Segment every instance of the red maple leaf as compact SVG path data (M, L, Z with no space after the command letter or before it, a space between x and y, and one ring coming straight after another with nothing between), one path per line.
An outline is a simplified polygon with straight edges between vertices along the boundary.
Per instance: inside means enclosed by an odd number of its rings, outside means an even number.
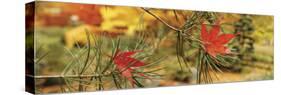
M121 75L131 82L132 86L133 87L134 87L135 81L132 77L133 77L132 71L133 72L135 68L133 67L137 67L144 66L145 64L145 63L136 59L131 57L133 55L137 53L138 52L142 52L140 51L134 51L120 52L118 49L113 57L113 60L117 67L117 68L121 73ZM147 77L142 73L137 73L141 76L148 78L149 77Z
M203 42L204 49L205 49L207 53L214 57L216 57L216 55L220 54L222 55L231 53L230 52L230 50L225 46L231 39L235 37L235 35L233 34L219 34L220 30L220 25L218 24L213 26L211 30L208 32L205 24L202 24L201 27L202 28L201 31L201 39Z

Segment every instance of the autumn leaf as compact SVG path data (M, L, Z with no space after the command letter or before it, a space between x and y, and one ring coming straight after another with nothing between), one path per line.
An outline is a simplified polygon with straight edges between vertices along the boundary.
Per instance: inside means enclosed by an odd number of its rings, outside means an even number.
M134 51L120 52L118 49L113 57L113 60L115 64L117 67L117 68L121 73L121 75L131 82L133 88L136 82L133 78L133 73L131 73L135 70L135 66L136 67L144 66L145 64L144 62L137 60L139 59L132 58L133 55L139 52L142 52L140 51ZM144 75L145 74L139 73L138 73L139 75L144 77L147 78L149 78Z
M235 35L233 34L219 34L220 30L220 25L218 24L213 26L211 30L208 32L205 24L201 24L201 40L203 41L203 45L206 52L212 56L215 57L219 54L224 55L224 54L228 54L230 53L230 49L229 49L225 46L231 39L235 37Z

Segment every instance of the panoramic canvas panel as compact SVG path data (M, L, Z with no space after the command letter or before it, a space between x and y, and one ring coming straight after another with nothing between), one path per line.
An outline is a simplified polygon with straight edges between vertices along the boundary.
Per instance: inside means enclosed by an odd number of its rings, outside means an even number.
M274 44L273 35L273 16L265 15L212 12L184 10L164 9L137 7L105 5L53 2L41 1L37 1L26 4L26 91L33 93L60 93L125 89L138 88L144 88L168 86L193 85L233 82L265 80L273 80L273 48Z

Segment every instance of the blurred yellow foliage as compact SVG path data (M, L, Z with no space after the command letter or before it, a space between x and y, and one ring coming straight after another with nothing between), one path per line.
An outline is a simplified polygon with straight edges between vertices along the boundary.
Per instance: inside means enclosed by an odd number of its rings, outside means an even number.
M113 29L123 29L124 32L128 35L135 35L133 34L137 31L143 31L152 26L157 26L154 24L158 23L154 17L144 11L140 8L129 7L115 6L105 6L107 7L102 7L101 6L100 11L102 15L103 21L101 25L102 30L109 31ZM157 15L158 16L164 17L168 20L172 20L175 21L172 17L171 19L172 15L174 18L174 15L169 12L161 10L153 10L153 13ZM170 19L167 19L168 18Z
M256 38L255 40L259 43L273 44L273 40L274 22L273 24L274 19L273 16L269 16L261 15L263 16L257 15L255 16L253 16L253 23L255 30L254 35L253 33L254 38Z
M84 44L83 45L87 43L87 36L86 32L88 32L92 34L92 33L97 32L101 32L101 30L97 27L90 25L83 25L76 27L68 31L66 31L64 37L65 37L64 41L65 40L66 47L68 48L72 48L76 43L80 44ZM91 36L90 38L91 42L94 42L94 38Z
M101 8L100 11L102 15L103 20L104 20L101 25L101 28L104 30L109 31L113 29L123 29L124 32L128 35L133 35L135 31L141 31L145 29L143 27L147 26L147 22L145 21L142 24L141 22L140 15L142 14L141 11L137 10L137 8L125 7L112 7L106 6ZM152 19L154 18L144 18L144 20L146 20Z

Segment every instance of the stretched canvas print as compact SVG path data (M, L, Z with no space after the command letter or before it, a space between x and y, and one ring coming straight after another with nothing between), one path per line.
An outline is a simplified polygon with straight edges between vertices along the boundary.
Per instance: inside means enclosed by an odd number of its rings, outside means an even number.
M273 16L267 15L261 15L229 13L184 10L164 9L140 7L73 3L40 1L37 1L26 4L26 91L33 93L39 94L46 93L60 93L110 90L140 88L158 87L167 86L192 85L247 81L268 80L273 80L273 52L274 41L273 38L273 27L274 21Z

